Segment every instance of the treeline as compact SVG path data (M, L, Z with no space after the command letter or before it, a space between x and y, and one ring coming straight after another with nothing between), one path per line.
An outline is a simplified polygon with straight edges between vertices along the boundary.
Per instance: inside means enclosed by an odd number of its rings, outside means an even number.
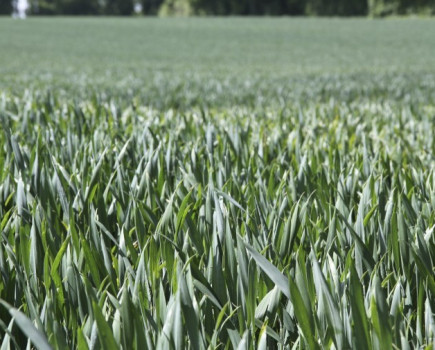
M281 15L304 16L377 16L418 14L435 15L435 0L29 0L28 15L123 15L127 16L135 14L153 15L264 15L277 16ZM11 14L17 1L5 0L0 0L0 14Z

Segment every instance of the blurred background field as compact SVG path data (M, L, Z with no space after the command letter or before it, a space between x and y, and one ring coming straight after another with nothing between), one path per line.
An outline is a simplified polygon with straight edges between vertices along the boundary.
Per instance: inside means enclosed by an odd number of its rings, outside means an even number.
M81 18L31 18L25 21L2 18L0 24L0 87L18 92L32 86L84 90L100 91L118 89L121 95L138 96L150 103L155 103L157 95L167 94L174 105L239 103L250 104L255 96L265 103L310 94L316 98L327 98L334 96L340 99L362 98L366 95L398 97L408 94L418 95L425 88L425 98L432 98L433 84L432 74L435 70L435 20L427 19L407 20L267 18L174 18L170 19L152 18Z
M0 22L0 64L1 80L13 75L37 77L46 74L51 74L57 78L64 78L68 74L78 76L84 74L97 79L102 75L135 73L144 76L151 72L235 74L245 77L263 74L278 76L331 73L433 71L435 67L435 20L405 20L397 19L383 20L349 19L255 18L190 18L178 19L142 18L131 19L115 18L33 18L23 21L2 18Z

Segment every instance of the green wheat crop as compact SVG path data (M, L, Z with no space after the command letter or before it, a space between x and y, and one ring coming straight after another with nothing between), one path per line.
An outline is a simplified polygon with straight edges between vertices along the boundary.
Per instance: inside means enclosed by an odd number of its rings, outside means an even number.
M113 77L81 74L79 68L87 38L70 53L65 49L51 51L50 42L32 52L42 61L20 73L2 58L14 52L12 45L0 55L4 76L0 80L0 350L13 349L300 349L435 349L435 86L433 73L402 71L361 72L302 75L279 74L279 68L286 65L282 56L272 69L252 76L212 72L163 71L149 75L128 70L123 51L116 51L120 69ZM56 51L60 62L73 62L77 65L62 78L53 66L53 77L42 76L43 54ZM304 34L316 38L323 24L335 28L335 20L315 22L291 22L312 29ZM284 20L260 22L265 32L285 33ZM67 29L58 31L58 48L72 38L66 34L76 20L64 18ZM270 58L252 58L247 70L254 71ZM40 29L55 23L44 19L22 25ZM410 22L390 21L385 28L407 26ZM371 47L360 34L359 40L363 54ZM172 24L179 31L191 22L179 21ZM77 23L100 25L100 21L79 19ZM112 21L123 27L141 22ZM176 50L172 51L166 62L175 62ZM320 54L309 61L318 63L325 57ZM368 31L372 25L354 20ZM149 53L150 64L161 59ZM151 24L163 30L167 22ZM315 40L304 50L316 50ZM316 47L325 54L328 43ZM88 47L110 50L103 44ZM423 27L433 24L429 21L416 23ZM0 24L11 29L15 22ZM233 72L244 70L234 63ZM242 26L237 36L247 35ZM241 52L228 48L231 56ZM428 44L422 52L434 50ZM204 33L202 45L209 43ZM346 27L354 22L339 22Z

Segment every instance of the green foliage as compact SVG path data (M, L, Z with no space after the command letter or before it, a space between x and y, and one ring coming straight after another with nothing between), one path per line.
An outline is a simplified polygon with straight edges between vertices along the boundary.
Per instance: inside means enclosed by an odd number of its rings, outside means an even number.
M372 16L378 16L380 17L390 15L401 15L418 14L431 15L435 14L435 6L433 0L420 0L416 1L408 0L369 0L369 14Z
M53 15L58 14L60 10L59 10L57 1L55 0L34 0L29 2L30 7L29 12L32 15Z
M132 15L134 11L134 1L132 0L107 0L105 6L104 12L105 14L114 15L120 15L125 16Z
M391 15L403 15L416 14L431 15L435 13L435 5L433 0L310 0L271 0L267 1L257 0L224 0L220 1L210 0L143 0L137 2L142 5L142 12L146 15L178 16L201 15L266 15L270 16L289 15L330 16L365 16L369 15L375 17ZM31 0L31 14L49 15L58 14L77 15L82 14L87 15L91 14L120 15L133 15L135 0L106 0L102 1L94 0L89 1L81 0ZM0 13L9 14L11 10L11 0L0 0Z
M98 0L58 0L58 6L60 14L67 15L96 15L100 13L100 8Z
M347 0L306 0L306 4L305 13L310 15L331 16L363 16L367 15L368 10L368 6L367 1L355 0L351 1Z
M165 0L162 4L158 12L160 16L169 16L167 15L176 16L188 16L193 14L193 8L189 0Z
M142 0L141 3L142 7L142 11L144 15L156 15L158 12L163 2L163 0Z
M30 14L41 15L97 15L101 13L100 5L98 0L33 0L29 1L30 5Z
M0 0L0 15L10 15L12 12L12 2L9 0Z
M192 7L198 12L196 13L214 15L301 15L305 14L305 1L285 0L273 0L269 1L249 0L236 1L232 0L219 1L199 0L190 0Z

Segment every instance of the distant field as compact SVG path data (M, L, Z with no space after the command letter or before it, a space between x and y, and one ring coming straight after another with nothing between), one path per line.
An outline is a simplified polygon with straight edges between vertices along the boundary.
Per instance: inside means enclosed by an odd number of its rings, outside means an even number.
M435 67L435 20L413 20L393 19L389 20L351 19L302 19L285 17L280 19L262 18L163 19L143 18L131 19L97 18L33 18L23 21L0 18L0 74L41 74L49 72L61 78L63 74L103 74L107 71L122 74L127 72L144 75L152 71L214 73L252 75L265 74L279 76L319 73L337 73L411 71L433 71Z
M41 18L22 21L0 20L0 349L190 349L434 349L435 334L435 20L302 19L284 18L142 19Z
M289 101L306 101L307 95L312 100L327 101L331 98L346 101L366 99L394 99L406 97L428 102L434 100L435 92L434 78L435 66L435 20L404 19L376 20L367 19L221 18L160 19L154 18L121 19L117 18L33 18L23 21L0 18L0 87L19 93L27 88L48 88L72 92L84 96L105 91L121 100L136 98L141 103L161 108L206 105L220 108L237 105L258 106L269 105L282 106Z

